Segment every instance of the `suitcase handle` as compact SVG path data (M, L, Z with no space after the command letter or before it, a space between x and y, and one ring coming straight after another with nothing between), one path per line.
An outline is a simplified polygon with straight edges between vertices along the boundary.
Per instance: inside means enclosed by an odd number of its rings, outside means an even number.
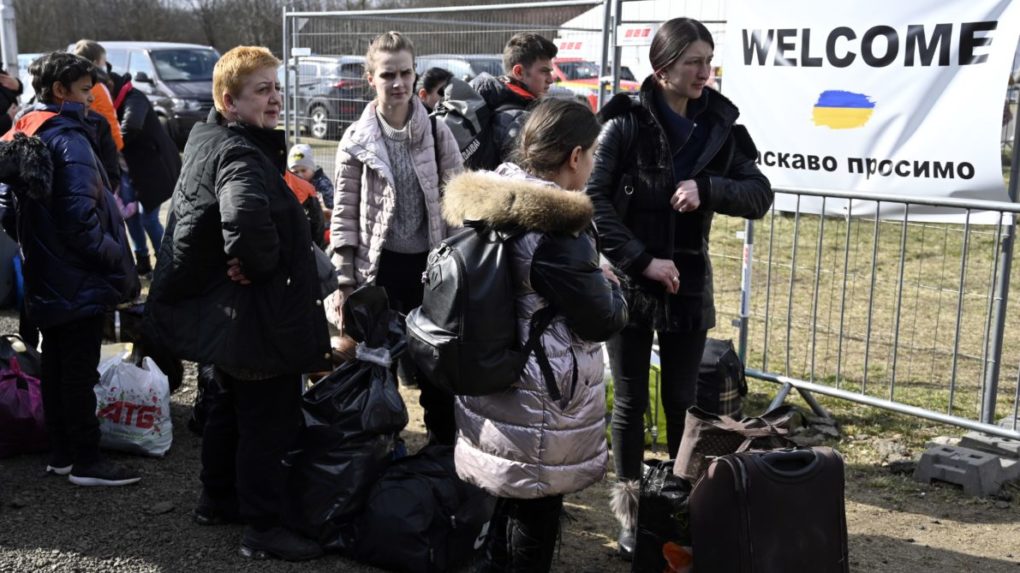
M761 461L770 471L787 478L799 478L811 474L819 463L820 459L817 453L812 449L797 449L795 450L779 450L766 453L761 456ZM793 465L793 469L786 469Z

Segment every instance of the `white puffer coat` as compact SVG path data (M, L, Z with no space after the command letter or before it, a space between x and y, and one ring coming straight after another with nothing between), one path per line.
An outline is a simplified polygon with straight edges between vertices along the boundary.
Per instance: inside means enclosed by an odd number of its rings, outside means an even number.
M607 281L599 268L590 201L583 193L566 191L544 181L532 178L514 165L503 164L496 173L466 173L451 181L443 204L444 215L451 226L468 219L488 221L494 228L522 228L527 232L511 240L513 273L517 300L518 338L522 344L527 340L532 314L550 304L558 311L541 339L562 399L552 399L535 355L530 356L518 382L506 392L480 397L457 396L455 413L458 430L455 459L459 476L498 497L533 498L576 492L603 478L607 462L602 350L599 344L627 324L627 308L619 288Z

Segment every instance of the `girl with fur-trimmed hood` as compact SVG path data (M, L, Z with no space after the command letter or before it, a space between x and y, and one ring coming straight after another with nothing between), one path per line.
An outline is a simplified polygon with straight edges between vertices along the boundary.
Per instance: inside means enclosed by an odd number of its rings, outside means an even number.
M607 462L602 350L600 344L627 324L627 307L613 275L600 269L590 199L580 192L592 169L599 124L587 106L571 100L548 99L535 106L520 135L517 164L503 164L494 172L464 173L449 183L443 206L444 216L452 226L467 220L484 221L494 228L523 232L509 240L520 340L527 340L533 315L551 305L556 314L540 339L562 399L552 399L534 352L529 358L518 381L508 391L484 396L457 396L455 413L458 432L454 456L459 476L499 498L487 540L483 570L548 571L551 565L564 494L576 492L604 478Z

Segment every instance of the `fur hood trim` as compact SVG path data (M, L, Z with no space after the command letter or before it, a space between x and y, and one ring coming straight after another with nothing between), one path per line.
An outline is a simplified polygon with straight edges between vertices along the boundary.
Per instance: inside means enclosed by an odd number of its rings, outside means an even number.
M527 231L580 233L591 225L593 216L593 206L588 196L582 192L569 191L527 179L507 177L490 172L463 172L448 183L443 201L443 216L451 226L462 226L465 221L486 221L495 229L521 228Z
M40 202L47 202L52 193L53 171L53 164L51 155L45 143L37 137L15 132L13 140L0 143L0 182L10 185L16 193L24 192L29 197Z

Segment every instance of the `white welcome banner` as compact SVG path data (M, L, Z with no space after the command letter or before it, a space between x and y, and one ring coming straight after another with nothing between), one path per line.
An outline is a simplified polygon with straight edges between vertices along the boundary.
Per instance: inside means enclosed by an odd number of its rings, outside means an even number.
M775 188L810 188L936 198L1008 200L1002 173L1000 144L1004 97L1020 30L1020 0L857 0L840 2L809 0L729 0L726 37L725 92L741 110L740 122L746 125L758 147L760 166ZM803 197L799 209L820 213L821 200ZM874 203L854 203L853 215L874 214ZM845 210L846 201L827 200L824 210L834 214ZM777 208L793 210L796 200L789 196L777 196ZM912 208L911 214L930 220L944 217ZM882 208L882 216L894 216L899 209Z

